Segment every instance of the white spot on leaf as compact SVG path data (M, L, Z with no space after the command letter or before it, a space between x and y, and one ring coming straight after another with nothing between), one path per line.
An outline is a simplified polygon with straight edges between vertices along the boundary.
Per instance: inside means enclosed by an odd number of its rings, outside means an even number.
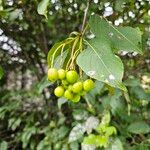
M110 83L109 82L106 78L105 81L106 83Z
M87 75L88 74L90 76L94 76L96 73L96 71L88 71Z
M115 78L111 73L109 76L110 81L111 80L115 80Z
M121 39L121 37L119 36L116 37L119 39Z
M108 35L111 37L114 35L111 31Z

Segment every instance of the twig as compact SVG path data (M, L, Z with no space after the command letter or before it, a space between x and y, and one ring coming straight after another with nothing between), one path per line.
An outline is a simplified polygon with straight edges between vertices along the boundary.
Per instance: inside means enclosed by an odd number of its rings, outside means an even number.
M89 7L91 0L88 0L87 5L85 9L83 21L82 25L81 32L82 33L84 29L87 18L87 14L88 14Z

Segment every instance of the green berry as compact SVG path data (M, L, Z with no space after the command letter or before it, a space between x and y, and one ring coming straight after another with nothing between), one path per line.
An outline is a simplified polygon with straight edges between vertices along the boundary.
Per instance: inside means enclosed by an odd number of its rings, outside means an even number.
M72 91L73 87L72 85L69 85L68 88L69 91Z
M62 97L64 94L64 88L62 86L58 86L54 91L54 94L58 97Z
M81 96L77 94L76 96L75 94L72 100L72 102L76 103L79 102L81 97L79 97Z
M76 71L68 71L66 74L66 78L69 83L75 83L77 81L78 77L78 75Z
M55 82L58 78L58 74L57 69L53 68L49 68L51 69L48 69L48 80L53 81L51 82Z
M65 86L67 86L69 84L67 80L62 80L62 84Z
M78 93L82 91L83 87L83 86L82 82L77 82L73 84L72 89L72 90L74 93Z
M63 79L65 79L66 75L66 71L63 69L59 69L58 72L58 78L62 80Z
M94 88L94 83L91 79L87 79L87 80L83 82L83 89L88 92L89 91Z
M69 100L71 100L73 98L73 94L70 92L72 91L66 90L64 94L64 97Z

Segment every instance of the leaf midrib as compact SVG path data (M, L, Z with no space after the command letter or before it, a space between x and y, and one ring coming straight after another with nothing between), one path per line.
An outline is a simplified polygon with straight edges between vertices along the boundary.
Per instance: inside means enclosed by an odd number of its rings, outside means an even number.
M108 72L113 75L113 73L109 70L108 69L104 62L99 55L91 44L87 41L86 40L87 43L94 51L103 64Z

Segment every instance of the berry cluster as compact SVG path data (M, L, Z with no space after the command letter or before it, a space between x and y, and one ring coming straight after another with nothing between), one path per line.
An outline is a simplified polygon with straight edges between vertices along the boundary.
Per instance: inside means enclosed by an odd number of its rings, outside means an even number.
M79 76L77 72L73 70L67 71L63 70L65 69L60 69L58 70L54 68L50 68L48 71L48 80L50 80L52 82L58 81L58 86L55 88L54 93L57 97L65 97L65 98L74 102L78 102L80 99L85 93L90 91L94 86L94 82L90 79L88 79L83 82L78 80L79 78Z

